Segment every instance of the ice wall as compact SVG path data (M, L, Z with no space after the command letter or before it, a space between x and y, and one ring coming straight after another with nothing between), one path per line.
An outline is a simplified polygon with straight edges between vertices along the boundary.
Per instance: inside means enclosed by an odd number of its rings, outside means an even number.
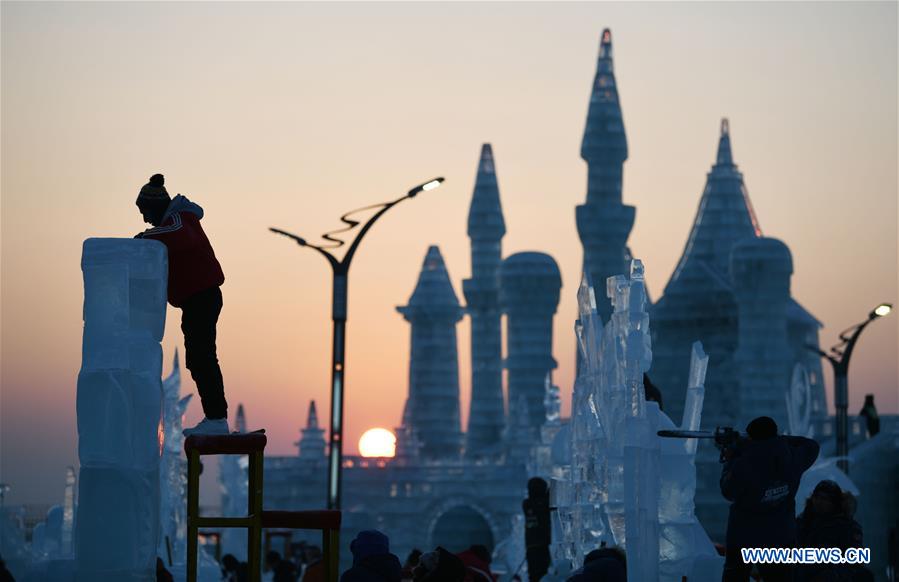
M76 579L95 582L122 580L155 580L155 565L159 528L159 467L161 451L162 359L161 345L166 314L167 255L165 246L156 241L128 239L87 239L83 245L82 266L84 281L84 322L82 367L78 377L76 398L80 473L79 500L75 522Z
M163 449L159 474L160 484L160 519L161 529L157 553L168 564L175 564L183 566L186 562L186 515L187 463L183 451L182 418L193 395L180 398L181 375L178 354L176 350L174 357L172 373L163 381Z
M581 360L572 400L570 464L553 468L554 503L558 508L558 520L554 525L554 544L552 550L557 572L580 566L586 553L603 545L624 547L628 557L628 578L647 582L681 580L682 575L693 581L721 579L721 561L694 514L696 442L659 438L656 431L676 427L654 402L646 402L642 375L650 369L652 356L642 263L634 260L628 276L609 277L605 288L614 310L605 328L597 313L595 291L586 273L578 291L579 315L576 330ZM693 348L682 428L695 430L700 425L708 358L697 341Z

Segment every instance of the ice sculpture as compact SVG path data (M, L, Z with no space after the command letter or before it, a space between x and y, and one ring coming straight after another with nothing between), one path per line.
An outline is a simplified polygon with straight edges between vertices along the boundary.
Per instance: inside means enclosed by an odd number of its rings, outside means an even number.
M186 459L183 454L182 418L193 395L180 397L181 376L178 354L176 350L174 357L172 373L163 381L163 450L159 475L160 481L160 515L161 531L157 553L170 565L174 564L181 565L186 564Z
M76 479L74 467L70 466L66 468L66 474L63 511L61 531L60 553L61 557L70 557L73 552L73 534L75 503L75 487Z
M167 248L157 241L129 239L87 239L83 245L82 266L85 287L82 367L78 377L76 405L79 442L80 476L79 500L75 523L75 548L76 570L78 580L155 580L155 565L159 526L159 464L162 444L160 430L162 396L161 377L161 341L165 324L167 277Z
M628 557L628 579L646 581L679 581L684 575L691 581L720 580L721 565L710 540L694 516L696 441L658 438L657 430L677 428L655 403L644 400L643 375L650 367L652 356L642 262L633 260L629 276L609 277L605 288L614 310L605 328L597 314L595 292L586 273L578 292L579 314L576 330L581 360L572 400L570 465L554 469L553 486L558 515L554 525L553 560L564 565L556 571L580 565L585 554L603 545L625 547ZM697 429L700 424L708 359L698 341L693 347L687 397L681 429Z

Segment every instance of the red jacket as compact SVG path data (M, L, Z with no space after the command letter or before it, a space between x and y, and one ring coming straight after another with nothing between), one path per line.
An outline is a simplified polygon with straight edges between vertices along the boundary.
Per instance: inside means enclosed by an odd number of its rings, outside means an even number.
M168 249L168 300L171 305L179 308L186 299L201 291L222 285L224 281L222 269L200 224L203 213L202 208L179 194L170 203L158 227L151 228L136 236L162 241Z

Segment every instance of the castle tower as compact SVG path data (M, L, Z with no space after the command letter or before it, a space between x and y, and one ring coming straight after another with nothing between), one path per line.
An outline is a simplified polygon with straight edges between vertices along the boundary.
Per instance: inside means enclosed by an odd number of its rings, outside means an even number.
M463 310L460 306L438 247L432 245L427 252L417 285L407 305L396 309L412 325L409 385L409 394L406 406L407 422L421 444L421 456L434 458L458 456L462 445L459 406L459 382L456 325L462 317Z
M498 449L505 421L502 385L501 311L499 304L499 271L501 260L501 241L506 231L500 201L491 144L483 144L474 191L468 217L467 233L471 241L472 278L463 281L463 290L471 323L471 339L472 387L466 446L466 455L470 457L482 456Z
M595 285L603 289L607 277L627 273L628 250L626 244L635 216L635 207L622 204L622 186L623 164L628 155L627 143L614 73L611 32L606 28L602 33L598 61L581 149L581 156L588 164L587 202L576 209L577 228L584 250L584 265ZM605 296L597 298L597 310L603 322L608 322L612 309L610 301Z
M709 172L696 216L683 253L660 299L653 307L650 314L653 346L653 361L649 374L663 394L667 412L673 418L681 418L691 346L694 341L700 340L710 357L715 374L710 374L706 389L704 419L725 426L735 426L734 410L729 404L736 395L736 386L724 376L733 374L730 358L737 346L737 307L729 275L731 250L738 241L758 238L761 233L743 181L743 176L733 161L728 120L722 119L715 163Z
M244 408L242 403L238 405L238 409L236 414L234 426L234 431L240 433L246 433L247 429L246 418Z
M552 355L552 323L560 299L561 277L559 269L553 258L546 254L535 252L524 252L512 255L503 261L501 268L500 302L507 317L507 361L510 411L509 426L516 426L515 415L526 415L533 442L537 442L541 427L546 419L546 411L544 403L546 378L557 365ZM526 404L525 411L517 404L523 400Z
M306 459L321 459L325 456L326 442L324 436L325 431L319 427L315 401L311 400L308 411L306 427L301 430L301 438L296 444L299 448L299 457Z
M663 294L650 311L653 357L649 375L663 393L667 415L678 420L682 416L692 342L701 341L710 359L703 418L704 426L731 426L743 431L748 420L762 414L772 416L784 429L786 417L784 391L789 387L792 365L801 362L809 373L813 419L826 414L820 361L806 346L817 346L820 323L789 295L789 279L792 266L789 251L780 242L762 237L742 176L734 161L728 120L722 119L716 153L685 248ZM726 501L721 497L718 482L720 475L717 450L707 443L700 443L697 453L697 515L712 538L724 536L727 517ZM782 359L788 360L780 388L776 379L784 365Z
M731 256L731 272L738 308L738 343L734 357L739 388L738 399L739 415L736 425L741 427L757 416L771 416L782 429L788 428L784 394L789 390L793 360L788 343L787 324L787 310L790 299L790 279L793 269L791 253L785 244L773 238L752 238L743 240L734 246Z

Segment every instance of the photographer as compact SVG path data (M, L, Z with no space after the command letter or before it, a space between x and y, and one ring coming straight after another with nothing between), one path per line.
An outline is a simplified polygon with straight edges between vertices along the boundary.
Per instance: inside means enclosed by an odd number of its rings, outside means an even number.
M724 582L746 582L753 566L743 562L740 550L746 548L793 547L796 540L795 497L802 474L814 463L820 448L815 441L802 437L778 436L776 422L768 417L759 417L750 422L746 429L748 438L738 440L722 452L724 463L720 484L722 495L731 502L726 537L726 557L723 578ZM787 564L759 564L758 568L764 582L792 581L792 566Z

